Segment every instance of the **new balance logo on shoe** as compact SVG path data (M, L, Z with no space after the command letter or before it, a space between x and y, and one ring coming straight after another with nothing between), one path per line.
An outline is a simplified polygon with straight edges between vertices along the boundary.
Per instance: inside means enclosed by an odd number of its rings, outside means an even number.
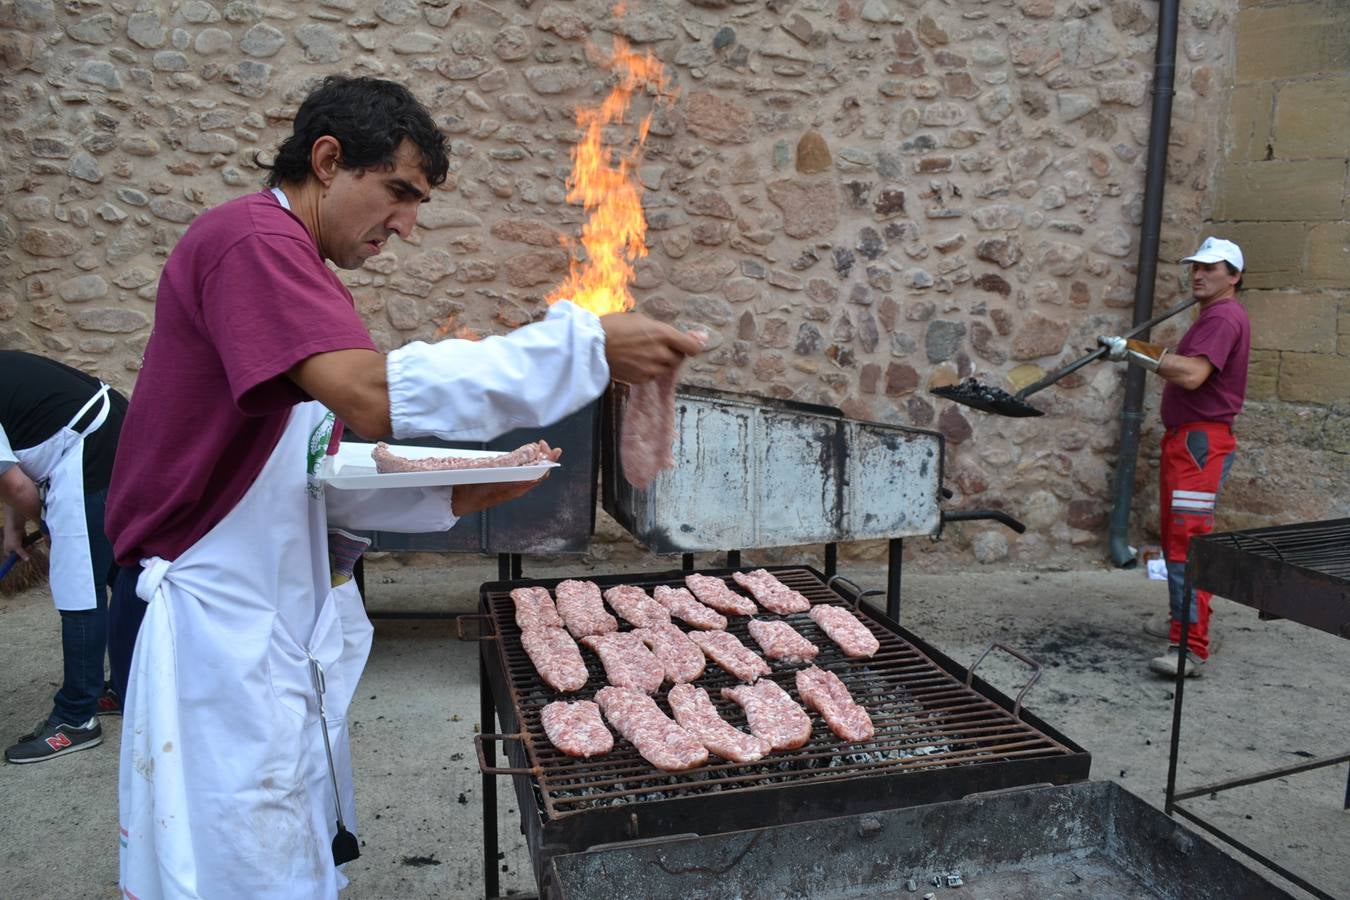
M72 746L72 741L64 732L59 732L45 739L45 743L54 751L58 751Z

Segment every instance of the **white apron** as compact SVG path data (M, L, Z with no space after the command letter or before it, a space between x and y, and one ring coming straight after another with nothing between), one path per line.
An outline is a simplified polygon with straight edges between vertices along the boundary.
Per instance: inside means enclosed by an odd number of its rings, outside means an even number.
M347 882L332 862L331 845L337 817L309 661L311 653L325 671L325 708L346 827L356 830L345 713L370 650L372 630L353 581L330 589L324 496L312 477L328 443L334 418L316 402L295 406L282 436L254 484L221 522L175 561L145 560L136 592L149 604L137 638L125 707L119 781L122 886L126 897L148 900L163 898L330 898Z
M32 447L13 452L22 470L34 482L47 482L43 518L50 535L49 579L54 606L61 611L80 611L94 609L97 603L85 507L83 443L86 436L98 430L107 419L111 405L108 385L102 383L100 388L68 423L45 441ZM102 408L88 425L77 431L74 426L99 402Z

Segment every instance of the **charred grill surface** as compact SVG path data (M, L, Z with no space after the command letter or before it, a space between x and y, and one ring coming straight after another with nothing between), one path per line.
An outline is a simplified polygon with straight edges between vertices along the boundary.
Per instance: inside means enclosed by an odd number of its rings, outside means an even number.
M874 656L860 660L847 657L804 612L784 618L822 650L814 663L837 674L871 716L876 729L874 740L842 743L816 715L809 743L798 749L774 753L755 763L742 765L717 760L689 772L674 774L654 770L626 741L617 741L614 750L602 759L582 760L566 756L548 743L539 720L541 709L558 696L544 685L521 646L509 589L523 583L485 584L481 597L493 624L511 715L497 702L504 721L520 732L524 758L515 762L530 767L534 791L546 820L640 803L697 799L756 791L827 786L944 770L965 772L1027 760L1047 762L1025 777L1062 783L1087 777L1087 754L1047 729L1013 716L1005 700L968 687L946 667L898 630L862 610L860 618L882 645ZM773 569L776 576L817 604L849 605L808 568ZM697 683L707 689L723 718L740 728L746 725L740 707L720 697L720 688L740 683L711 662ZM594 579L603 586L618 583L682 586L682 572L656 576L612 576ZM586 687L567 699L589 699L605 684L604 673L593 654L585 654L591 677ZM798 700L793 675L802 666L774 663L771 678ZM753 648L745 616L733 617L728 630ZM960 786L942 793L982 789L979 780L957 775ZM658 703L669 712L664 689L657 696ZM918 793L908 802L925 802Z
M1188 562L1194 586L1260 610L1264 616L1285 618L1350 639L1350 518L1210 534L1192 540Z

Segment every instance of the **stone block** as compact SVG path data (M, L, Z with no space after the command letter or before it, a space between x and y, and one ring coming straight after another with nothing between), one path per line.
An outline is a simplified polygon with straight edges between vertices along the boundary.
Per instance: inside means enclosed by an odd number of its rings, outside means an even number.
M1244 274L1244 288L1248 291L1267 288L1278 289L1296 286L1304 266L1304 256L1309 226L1301 222L1215 222L1204 229L1204 234L1213 234L1238 243L1243 249L1247 268Z
M1281 358L1278 392L1279 399L1289 402L1299 402L1325 404L1344 401L1346 396L1346 386L1350 384L1350 357L1335 354L1283 352Z
M1276 159L1343 158L1347 156L1348 137L1346 132L1350 124L1350 74L1337 77L1280 85L1276 97L1273 146Z
M1337 296L1326 294L1305 294L1270 291L1244 291L1242 300L1252 323L1252 349L1307 352L1314 353L1334 353L1336 349L1336 331L1339 302Z
M1307 256L1306 277L1310 283L1342 287L1350 285L1350 223L1338 222L1314 226L1309 233L1307 241Z
M1215 192L1217 199L1213 216L1217 220L1258 221L1316 221L1339 220L1342 215L1346 166L1344 159L1288 162L1278 161L1228 164L1221 168Z
M1247 8L1239 12L1236 18L1235 78L1239 84L1266 79L1290 78L1311 74L1350 70L1350 5L1332 0L1329 2L1304 2Z
M1235 87L1231 95L1229 115L1227 119L1229 159L1241 161L1258 161L1267 159L1269 149L1272 143L1272 127L1275 87L1267 81Z

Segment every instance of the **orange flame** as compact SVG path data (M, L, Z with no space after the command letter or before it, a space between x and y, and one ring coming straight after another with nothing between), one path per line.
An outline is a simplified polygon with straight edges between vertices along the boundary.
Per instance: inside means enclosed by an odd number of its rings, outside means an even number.
M633 262L648 255L644 240L646 227L641 204L641 186L635 176L650 127L651 111L639 122L636 140L626 153L604 147L604 126L623 122L634 89L649 84L662 93L666 85L662 66L649 52L641 55L632 52L626 42L616 36L608 65L618 71L620 78L600 105L578 107L575 119L585 134L572 152L573 170L569 178L567 200L581 203L589 214L581 233L584 261L573 252L568 279L545 298L551 303L565 298L598 315L631 309L635 302L628 287L634 277Z

